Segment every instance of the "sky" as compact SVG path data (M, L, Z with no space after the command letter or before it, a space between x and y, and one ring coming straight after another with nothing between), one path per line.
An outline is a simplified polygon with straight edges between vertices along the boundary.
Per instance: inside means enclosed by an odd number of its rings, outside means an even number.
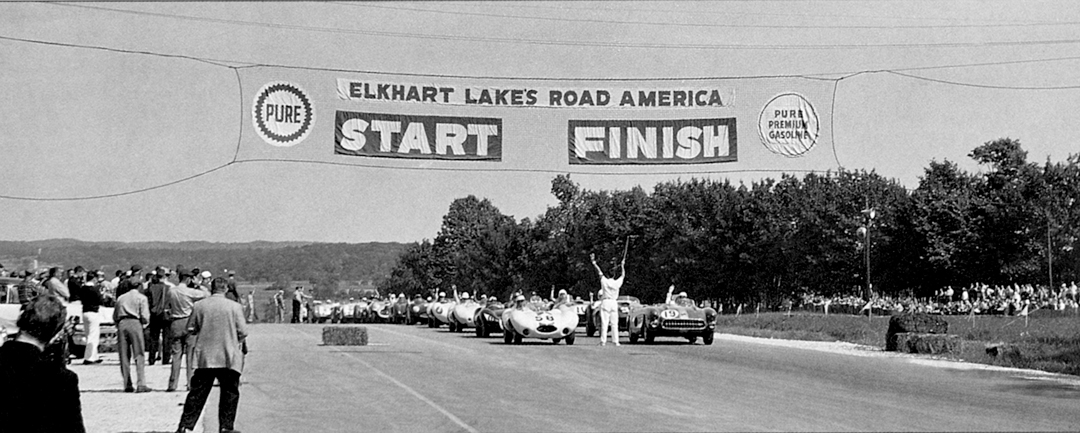
M912 189L930 161L952 160L968 171L981 170L966 154L983 143L1005 137L1019 139L1033 161L1062 160L1077 152L1071 118L1080 111L1080 3L1068 1L846 1L293 3L0 3L0 154L5 166L0 189L0 240L71 238L92 241L216 241L410 242L435 237L451 200L469 195L490 199L501 211L516 218L535 218L557 202L550 194L550 179L562 172L586 189L624 189L695 177L742 182L842 168L873 170ZM671 121L735 118L735 161L655 165L571 165L568 124L575 121ZM406 119L485 118L501 122L501 160L486 161L389 158L335 154L335 112L391 114ZM721 107L513 107L346 99L336 93L339 80L471 89L612 90L719 89L728 101ZM273 146L256 131L252 112L260 89L278 81L296 85L309 97L314 115L308 135L289 146ZM774 153L759 136L758 120L771 98L788 92L802 95L819 119L815 144L797 158Z

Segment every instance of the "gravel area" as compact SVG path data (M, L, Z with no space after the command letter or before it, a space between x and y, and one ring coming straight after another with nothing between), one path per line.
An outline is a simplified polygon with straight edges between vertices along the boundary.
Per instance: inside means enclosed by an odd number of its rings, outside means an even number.
M123 385L117 353L106 353L101 356L105 362L95 365L82 365L81 360L73 360L69 368L79 376L83 419L88 432L107 432L111 433L124 432L176 432L185 399L187 394L184 390L184 378L180 379L180 392L165 392L168 382L171 366L159 364L146 367L146 384L154 391L147 393L123 393ZM203 431L201 421L196 431ZM134 364L131 371L134 377Z

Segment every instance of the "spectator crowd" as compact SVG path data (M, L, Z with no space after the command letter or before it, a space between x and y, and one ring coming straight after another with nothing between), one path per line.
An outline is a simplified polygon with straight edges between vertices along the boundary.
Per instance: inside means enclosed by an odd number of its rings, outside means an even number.
M61 369L55 377L70 377L74 375L62 367L70 362L68 342L76 324L81 323L86 339L82 364L93 365L102 363L98 350L102 320L101 307L112 308L112 320L116 327L121 376L124 392L140 393L153 391L145 382L145 367L159 361L164 365L170 364L170 376L166 392L177 391L182 376L189 393L179 431L193 428L214 380L221 382L223 397L228 400L219 420L224 431L231 430L239 394L238 388L243 356L247 351L244 326L254 310L253 294L242 298L237 291L234 272L225 271L229 278L214 278L211 272L179 265L173 270L160 265L146 271L139 265L116 271L110 280L103 271L76 266L66 270L55 266L43 272L26 271L10 272L0 264L0 273L4 286L0 293L0 303L19 304L19 334L1 337L14 343L24 341L31 343L27 348L0 358L0 370L17 375L13 368L31 371L38 365L58 365ZM44 319L30 319L44 315L67 324L54 330L49 326L35 340L31 334L37 322L52 323ZM81 318L66 317L67 306L75 302L81 303ZM81 417L62 430L82 431ZM28 424L28 431L38 431ZM33 351L35 344L40 352Z
M846 294L827 296L816 293L803 293L799 298L802 308L835 313L861 312L868 309L893 313L908 312L949 315L1026 315L1038 310L1069 311L1076 312L1080 306L1077 283L1073 282L1056 288L1031 284L993 285L978 283L957 289L948 286L937 290L932 296L926 297L882 295L874 297L868 302L858 295Z

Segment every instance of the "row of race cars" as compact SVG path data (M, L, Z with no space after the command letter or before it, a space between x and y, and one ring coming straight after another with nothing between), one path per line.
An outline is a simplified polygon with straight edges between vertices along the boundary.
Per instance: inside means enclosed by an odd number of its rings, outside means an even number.
M361 300L342 303L328 301L315 303L312 308L313 320L320 323L374 323L425 324L432 328L447 326L451 332L462 332L471 328L480 339L501 334L506 344L516 344L527 338L550 340L557 344L564 341L569 345L574 344L578 326L584 326L586 335L591 337L601 330L600 303L581 300L547 301L535 296L528 300L519 295L516 301L507 304L497 301L494 297L478 300L471 298L466 293L456 298L441 297L430 301L417 296L410 300L403 295L387 300ZM692 344L700 339L706 346L713 343L717 314L713 308L698 307L693 300L683 297L661 304L642 304L638 298L630 296L620 296L617 300L619 311L619 332L628 332L631 343L652 343L656 337L673 337L684 338Z

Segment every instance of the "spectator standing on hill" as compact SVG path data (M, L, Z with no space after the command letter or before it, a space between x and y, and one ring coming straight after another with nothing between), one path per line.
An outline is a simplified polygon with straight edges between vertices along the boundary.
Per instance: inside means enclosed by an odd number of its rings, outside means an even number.
M151 390L146 386L145 377L145 361L144 328L150 321L150 309L146 296L130 287L126 292L122 293L117 300L113 315L113 319L117 326L118 344L121 371L125 392L148 392ZM137 388L132 387L130 371L130 363L133 356L135 360L137 377Z
M159 269L153 276L147 290L147 295L151 313L148 336L149 365L154 365L157 360L161 360L163 364L171 364L171 340L168 311L168 301L170 289L165 283L167 279L167 274L164 269Z
M65 284L60 280L63 272L59 267L51 267L48 272L48 278L44 285L47 293L58 297L65 304L69 302L70 298L70 292Z
M590 259L592 264L599 274L601 289L599 295L600 301L601 315L601 346L606 345L607 338L606 336L610 325L612 339L615 346L619 346L618 321L618 306L617 299L619 295L619 291L623 283L625 275L625 261L626 257L625 252L622 261L618 266L619 276L616 278L610 278L606 276L596 262L594 254L590 254Z
M77 296L82 304L82 317L86 338L86 342L83 360L83 364L97 364L102 362L98 353L100 338L100 330L103 319L99 311L102 300L99 284L103 278L103 274L98 273L87 278L83 285L79 287Z
M5 342L0 348L0 384L4 384L0 396L0 419L3 431L28 432L85 432L82 416L78 376L63 365L46 361L42 356L45 349L60 333L66 321L66 308L56 296L47 295L37 297L22 308L16 323L20 331L14 340Z
M224 297L228 289L227 280L219 278L212 281L212 296L194 306L188 325L188 332L196 338L195 362L197 367L191 379L191 388L186 399L178 431L185 432L194 428L216 379L220 386L219 417L219 429L224 432L233 430L240 395L239 386L245 357L240 349L247 336L242 306Z
M181 367L181 362L185 357L187 361L186 377L186 383L189 390L194 367L192 363L193 340L188 334L188 322L196 302L206 298L209 294L201 289L199 277L190 271L181 271L181 284L169 291L167 307L170 320L171 356L171 370L167 392L175 391L178 383Z

